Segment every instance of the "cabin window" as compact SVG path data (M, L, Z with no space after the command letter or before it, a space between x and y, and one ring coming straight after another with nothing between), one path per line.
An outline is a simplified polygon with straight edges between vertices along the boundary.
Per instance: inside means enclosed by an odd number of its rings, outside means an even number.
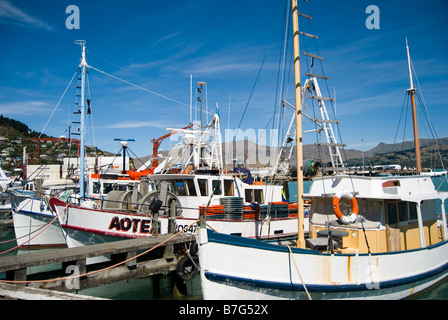
M179 196L186 196L187 194L186 186L184 182L185 181L180 180L176 180L175 182L174 180L174 186L175 194Z
M415 203L409 203L409 216L410 220L416 220L418 219L417 214L417 204Z
M213 180L212 182L212 186L213 194L216 195L222 195L222 190L221 181L219 180Z
M166 181L168 187L168 191L173 193L177 196L196 196L197 194L194 183L194 180L190 179L187 179L183 180L170 180ZM160 181L156 183L156 189L160 191L161 190L162 182L164 181Z
M188 179L186 180L175 180L171 182L170 191L174 193L178 196L196 196L196 191L193 180Z
M109 192L114 190L123 191L127 191L127 186L125 185L114 183L104 183L103 186L103 194L105 194L109 193Z
M103 186L103 194L106 194L113 190L113 187L111 183L104 183Z
M254 191L255 197L255 202L260 203L264 203L263 190L259 189L255 189Z
M198 184L201 196L208 196L208 188L207 179L198 179Z
M233 180L224 180L224 192L225 196L233 196L234 194Z
M398 202L398 207L399 221L401 222L406 221L408 220L407 215L407 202L403 202L402 201Z
M245 201L248 202L253 203L254 201L254 195L253 191L255 190L251 189L246 189L245 192Z
M261 189L246 189L245 192L245 200L246 202L257 203L264 203L264 197L263 190Z
M189 180L185 180L188 188L188 195L193 196L197 196L196 189L194 184L194 180L193 180L187 179Z
M395 202L389 202L387 205L387 212L388 224L391 225L417 219L417 210L416 203L410 202L400 201Z
M397 210L397 203L395 202L391 203L387 203L388 223L390 225L396 224L398 223Z
M95 194L99 194L100 192L100 182L93 182L93 193Z

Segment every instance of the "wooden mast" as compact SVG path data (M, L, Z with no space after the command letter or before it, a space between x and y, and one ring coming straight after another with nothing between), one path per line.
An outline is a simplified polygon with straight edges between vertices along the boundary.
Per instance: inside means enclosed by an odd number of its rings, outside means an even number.
M294 53L295 92L296 134L296 148L297 170L297 177L298 223L298 231L297 248L305 248L304 229L304 211L303 188L303 159L302 126L302 99L300 71L300 61L299 38L298 7L297 0L291 0L292 2L293 43Z
M414 140L415 146L416 160L417 174L420 174L421 170L422 170L421 165L421 155L420 150L418 130L417 123L417 118L415 100L415 94L417 91L414 87L412 76L410 57L409 49L407 40L406 38L406 43L408 63L410 85L410 89L406 90L410 94L412 109L413 124L414 134Z

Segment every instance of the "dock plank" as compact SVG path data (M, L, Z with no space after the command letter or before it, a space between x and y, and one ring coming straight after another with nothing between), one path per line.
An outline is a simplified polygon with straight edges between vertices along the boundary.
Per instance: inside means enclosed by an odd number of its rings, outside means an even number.
M18 255L12 255L0 257L0 272L23 269L24 268L55 263L66 262L107 255L126 253L132 251L146 250L154 247L173 236L173 234L166 234L148 238L143 238L124 240L93 245L49 251L40 252ZM163 246L167 246L187 242L194 242L196 237L192 234L183 233L167 241Z
M29 287L24 287L11 284L0 283L0 299L11 300L108 300L106 299L94 297L71 293L66 292L54 291L46 289L42 289Z

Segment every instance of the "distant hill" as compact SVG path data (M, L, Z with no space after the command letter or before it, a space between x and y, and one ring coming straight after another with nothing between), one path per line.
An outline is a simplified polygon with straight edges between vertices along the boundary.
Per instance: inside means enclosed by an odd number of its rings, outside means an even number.
M399 164L405 167L415 167L414 141L406 141L406 142L395 144L380 143L375 147L370 150L363 152L359 150L351 149L341 150L343 160L346 166L361 166L364 155L364 165L376 165ZM252 168L259 168L275 162L274 154L277 150L268 146L258 145L251 141L247 140L245 141L236 141L232 143L222 143L223 158L229 166L235 158L240 164L245 162ZM421 139L420 142L423 168L441 168L441 161L439 156L435 151L435 141L428 139ZM310 159L315 160L320 160L325 163L329 162L328 148L324 147L319 147L313 144L303 145L303 155L304 160ZM448 138L443 138L439 140L440 152L446 167L448 167ZM296 163L296 153L294 148L291 154L291 163ZM166 156L169 151L162 151L161 153ZM143 161L149 160L151 156L146 156ZM271 159L270 163L267 162Z
M414 143L413 141L408 141L396 144L390 144L380 143L374 148L365 152L364 153L364 165L376 165L399 164L403 167L415 167L416 160L415 156ZM424 168L447 168L448 164L448 138L442 138L438 140L438 147L433 139L420 139L420 146L422 166ZM358 166L362 165L362 160L359 156L355 158L347 158L346 166Z
M9 139L15 139L19 136L26 136L30 138L37 138L40 133L30 129L27 125L19 121L9 118L0 115L0 135L1 135ZM48 138L49 136L42 134L42 138Z
M58 139L44 134L40 135L40 133L30 129L27 125L19 121L0 115L0 162L3 169L10 172L14 167L23 164L23 154L25 146L27 155L28 163L33 164L39 163L44 164L61 164L63 157L74 156L78 153L76 146L72 145L70 149L66 140L56 141L46 141L43 139ZM96 154L111 155L113 154L91 147L87 147L86 152L92 156ZM42 140L38 151L37 144L34 139L40 137Z
M364 153L371 156L388 153L393 152L399 152L414 149L414 141L405 141L405 142L394 144L386 144L382 142L375 147L369 150ZM431 139L420 139L420 148L435 147L435 141ZM444 146L448 145L448 138L439 139L439 145Z
M39 137L40 133L32 130L24 123L0 115L0 148L3 152L1 156L3 160L2 167L9 171L15 165L20 164L23 151L23 147L27 147L28 158L32 159L35 155L36 142L28 139ZM400 164L409 167L415 167L414 141L406 141L401 143L393 144L379 143L376 147L364 152L353 149L344 149L342 155L346 166L361 166L363 155L365 165L373 165ZM279 149L257 144L248 140L230 143L223 143L223 155L228 165L232 165L232 160L236 159L239 163L247 162L251 168L256 168L274 164L275 153ZM41 143L41 163L60 163L61 157L68 156L68 148L65 142ZM435 151L435 142L430 139L420 139L423 168L438 168L442 167L439 155ZM327 147L320 148L313 144L303 146L304 159L320 160L325 163L329 161ZM440 138L439 146L444 165L448 168L448 138ZM138 168L151 158L150 154L139 159L134 159L135 168ZM87 148L87 154L96 155L94 154L112 155L112 153L91 148ZM291 162L295 164L296 154L294 148L291 154ZM47 135L42 134L41 138L53 138ZM160 151L166 156L169 151Z

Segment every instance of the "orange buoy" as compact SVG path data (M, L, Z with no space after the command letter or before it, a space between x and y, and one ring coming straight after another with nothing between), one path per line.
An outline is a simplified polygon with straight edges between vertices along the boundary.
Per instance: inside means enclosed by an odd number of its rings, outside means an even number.
M356 221L359 209L358 206L356 198L350 193L345 191L341 191L337 193L336 193L334 197L333 198L333 209L336 216L339 220L341 222L344 224L348 224L353 223ZM350 201L352 207L352 211L349 215L345 215L341 212L339 203L341 198L344 198L342 197L348 198Z

